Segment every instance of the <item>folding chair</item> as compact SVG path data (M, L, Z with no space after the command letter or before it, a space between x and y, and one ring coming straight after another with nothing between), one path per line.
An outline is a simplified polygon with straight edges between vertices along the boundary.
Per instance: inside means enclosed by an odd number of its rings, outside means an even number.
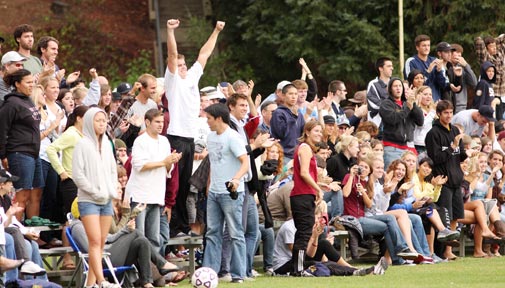
M110 259L110 253L106 252L102 252L102 257L106 264L108 268L103 269L104 277L108 278L112 278L114 282L122 287L134 287L134 283L138 278L138 271L135 265L125 266L113 267L112 263ZM68 287L71 288L75 278L76 280L76 285L72 287L84 287L88 277L89 265L87 260L90 256L86 253L82 253L76 242L74 240L71 233L71 227L66 227L65 233L71 246L73 251L77 253L79 259L76 268L73 273L71 280L69 282ZM82 275L85 275L84 279L79 279L82 281L77 281L76 277L81 275L78 273L82 270ZM119 282L117 275L122 275L121 280Z

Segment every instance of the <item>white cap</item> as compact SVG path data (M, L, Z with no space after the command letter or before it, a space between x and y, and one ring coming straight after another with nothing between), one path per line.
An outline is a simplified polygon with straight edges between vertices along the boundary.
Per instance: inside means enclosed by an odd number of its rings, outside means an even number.
M201 89L200 88L200 92L204 93L208 96L209 100L215 99L219 99L224 98L224 95L223 95L219 93L218 92L217 88L212 86L208 86Z
M280 82L277 85L277 90L282 90L286 85L291 84L291 82L286 80L284 80Z
M1 63L3 65L5 65L12 62L26 61L27 59L19 54L18 52L14 51L9 51L2 56Z

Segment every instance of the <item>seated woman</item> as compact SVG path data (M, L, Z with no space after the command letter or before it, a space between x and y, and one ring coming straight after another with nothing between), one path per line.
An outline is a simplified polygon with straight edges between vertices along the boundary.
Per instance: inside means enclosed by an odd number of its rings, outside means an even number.
M503 222L500 218L496 199L491 199L492 193L494 175L502 168L498 166L494 167L490 174L484 173L487 168L487 161L488 155L482 152L477 157L471 158L462 165L463 171L466 171L464 181L462 185L465 194L464 198L465 216L463 220L469 220L471 216L467 219L467 215L466 210L473 210L477 221L463 224L472 224L479 223L474 228L474 257L485 257L488 255L482 251L482 244L483 238L501 239L491 231L489 226L494 227L496 231L499 235L503 235ZM496 248L493 254L499 254Z
M306 258L304 262L304 269L318 262L324 262L331 271L331 274L337 276L362 276L370 274L382 275L388 267L387 262L383 256L376 265L369 268L358 269L352 266L342 258L339 254L327 239L323 239L319 236L324 232L324 219L322 216L322 205L317 205L315 212L315 219L316 219L308 245L306 249ZM292 260L292 249L294 241L294 237L296 230L293 219L290 219L283 224L279 230L275 242L273 269L276 274L284 275L289 274L293 265Z
M360 159L357 164L350 169L350 173L345 176L342 183L343 187L342 189L344 198L344 215L348 215L356 217L361 225L364 235L384 235L387 247L392 263L396 265L400 265L405 263L400 258L415 260L419 255L416 251L412 251L408 246L401 232L397 222L395 216L386 214L382 215L373 215L366 218L364 210L372 207L374 195L374 184L376 180L372 168L373 166L370 160Z
M135 264L139 272L139 284L143 287L154 287L153 284L159 285L158 280L154 282L150 264L153 263L160 275L168 275L164 278L173 282L179 282L186 278L186 273L182 271L175 265L170 263L161 256L150 243L148 239L135 229L135 218L138 213L145 209L145 205L140 204L131 212L128 203L123 203L119 200L113 200L114 216L109 235L107 238L105 250L111 253L111 261L114 266L122 266ZM84 228L80 221L74 221L71 225L73 238L83 251L87 251L88 244ZM121 200L122 193L121 186L118 182L118 193ZM160 281L164 284L164 279Z
M370 159L372 163L373 175L375 180L374 185L374 196L371 207L365 209L365 216L369 216L389 214L395 216L401 231L405 239L407 244L411 250L420 252L418 259L413 260L418 264L433 263L434 261L431 257L432 254L429 250L421 219L418 215L413 214L409 214L404 210L400 209L396 210L386 210L388 209L391 196L391 192L395 189L400 179L398 170L391 170L384 180L384 162L382 157L376 157L371 154ZM395 163L402 160L394 160L390 167L402 168Z

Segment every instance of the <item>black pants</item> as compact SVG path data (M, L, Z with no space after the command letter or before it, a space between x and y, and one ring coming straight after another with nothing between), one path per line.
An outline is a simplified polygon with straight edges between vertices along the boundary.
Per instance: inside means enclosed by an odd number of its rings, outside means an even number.
M315 222L315 196L307 194L308 195L299 195L290 197L290 201L293 218L296 230L292 253L292 261L293 265L292 270L293 273L299 273L304 269L303 264L309 239L312 234L312 229Z
M195 147L193 138L182 137L171 135L166 135L173 150L174 148L178 153L182 153L182 159L178 162L179 172L179 189L177 194L175 206L173 207L172 214L172 218L170 222L170 230L171 238L181 232L188 233L190 230L188 218L188 212L186 206L186 202L190 187L189 180L192 174L194 153L195 153Z
M312 260L317 261L321 261L324 255L325 256L326 256L329 261L337 262L339 261L341 257L339 253L337 251L327 239L321 239L318 241L318 245L315 256L313 257L307 257L308 261Z

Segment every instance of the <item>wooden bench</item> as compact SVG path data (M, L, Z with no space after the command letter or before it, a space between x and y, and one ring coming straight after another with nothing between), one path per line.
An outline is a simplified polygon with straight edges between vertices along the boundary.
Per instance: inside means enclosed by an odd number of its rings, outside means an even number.
M194 273L196 264L195 263L195 249L201 247L201 246L203 242L203 238L202 236L196 237L184 236L186 237L175 237L168 240L167 244L170 245L181 245L185 247L185 248L189 250L189 271L191 275Z
M45 267L48 272L51 271L58 271L59 267L63 260L63 256L67 253L69 253L74 256L76 255L73 251L71 247L55 247L57 248L45 249L39 249L40 254Z

